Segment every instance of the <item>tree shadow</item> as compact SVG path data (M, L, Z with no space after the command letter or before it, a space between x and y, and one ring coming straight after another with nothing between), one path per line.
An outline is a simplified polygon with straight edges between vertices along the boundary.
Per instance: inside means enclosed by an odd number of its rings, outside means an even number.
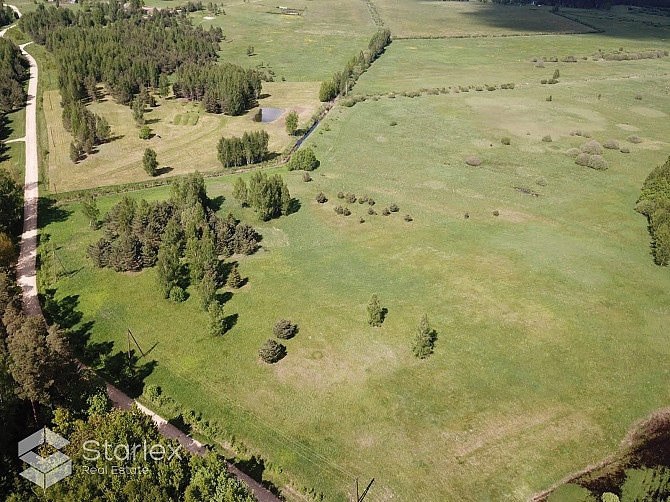
M233 293L229 291L225 291L225 292L216 293L215 298L217 302L223 305L233 298Z
M237 323L240 316L236 313L224 317L225 332L227 332L231 330Z
M301 207L301 203L298 199L294 198L293 197L289 203L289 204L287 212L287 215L293 214L299 211Z
M52 199L44 197L40 197L38 200L38 219L40 228L51 223L63 222L74 212L68 209L64 209L63 207L56 205Z
M151 125L159 122L161 120L158 118L148 118L150 119L146 119L144 123L146 125ZM150 109L149 111L151 111Z
M243 460L238 460L234 462L230 461L229 462L245 474L246 474L259 483L271 492L279 496L279 490L270 480L263 479L263 475L266 469L265 462L262 458L256 455L252 455L249 459Z
M38 295L42 307L43 313L49 325L55 324L64 329L71 329L81 321L83 317L83 313L75 309L79 303L79 295L69 295L59 300L55 298L56 289L47 289L45 292Z
M383 323L385 320L387 316L388 312L388 308L384 307L381 310L381 322Z
M209 199L209 207L213 210L211 211L217 212L222 206L226 199L224 195L220 195Z
M174 170L172 167L166 166L164 167L162 167L156 170L156 176L159 176L170 173L171 172Z
M178 415L168 420L168 423L176 427L184 433L189 434L192 432L192 426L185 422L182 414L178 414Z
M142 394L144 385L144 381L153 371L157 364L155 360L149 361L143 364L139 364L139 358L135 350L131 348L130 352L124 351L118 351L116 354L102 358L102 367L99 371L106 380L123 389L130 397L135 398Z

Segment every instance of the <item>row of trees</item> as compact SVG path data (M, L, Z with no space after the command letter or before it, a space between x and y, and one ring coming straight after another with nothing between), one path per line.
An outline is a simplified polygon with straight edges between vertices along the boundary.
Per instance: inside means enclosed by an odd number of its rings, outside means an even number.
M23 188L19 186L5 169L0 169L0 269L11 266L14 262L16 258L17 241L22 229L23 201Z
M261 131L245 132L241 138L235 137L220 139L217 146L218 158L224 168L234 167L262 162L268 156L268 150L269 134L264 130Z
M12 23L16 19L15 14L13 10L9 7L4 5L4 1L0 0L0 26L4 26Z
M642 191L636 206L636 210L648 218L650 232L652 239L651 252L657 265L668 265L670 261L670 156L664 164L656 167L648 176L643 184Z
M28 76L29 70L29 61L21 54L20 50L12 41L5 38L0 38L0 113L7 113L24 105L26 94L23 87L23 83Z
M283 179L278 174L268 177L265 173L256 171L251 177L248 186L243 178L238 178L235 183L233 189L233 196L240 204L252 207L263 222L289 213L291 204L291 197L287 186Z
M347 62L342 72L335 73L332 80L322 82L319 95L319 99L323 102L330 101L338 95L347 93L351 90L362 73L383 53L385 49L391 42L391 34L390 30L385 28L377 31L370 40L367 49Z
M89 154L93 153L94 147L108 141L111 135L111 128L107 119L94 113L87 109L81 101L72 101L64 106L62 117L64 128L74 136L70 146L70 158L75 163L81 158L84 153Z

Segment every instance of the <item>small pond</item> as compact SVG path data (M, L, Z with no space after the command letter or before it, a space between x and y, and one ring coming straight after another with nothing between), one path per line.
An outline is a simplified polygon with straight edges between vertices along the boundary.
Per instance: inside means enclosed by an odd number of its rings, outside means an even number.
M264 107L259 110L253 117L252 120L255 122L261 122L265 123L272 122L279 118L284 111L283 109Z

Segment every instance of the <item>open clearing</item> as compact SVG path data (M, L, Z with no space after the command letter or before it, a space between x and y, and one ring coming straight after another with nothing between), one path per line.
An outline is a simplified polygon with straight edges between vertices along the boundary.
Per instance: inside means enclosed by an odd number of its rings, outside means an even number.
M354 87L357 94L399 93L433 87L517 83L516 89L372 99L348 108L338 104L307 141L322 162L308 183L278 167L301 206L293 215L263 223L232 199L233 176L207 180L208 194L222 204L219 210L253 224L264 238L256 255L232 257L249 283L231 295L222 289L234 327L221 338L211 338L195 287L180 305L158 298L155 269L127 275L93 268L84 251L103 232L90 230L77 202L42 214L42 234L49 234L64 268L55 284L58 298L75 296L94 344L112 343L111 355L126 351L125 329L130 328L156 365L144 384L155 384L184 407L197 410L269 462L266 479L313 487L329 501L347 501L354 477L377 479L366 501L518 501L548 487L565 476L612 453L633 422L667 404L670 309L670 271L653 265L645 219L633 210L644 178L670 152L669 58L620 62L548 63L540 70L529 59L535 56L589 56L596 50L667 48L667 28L645 25L645 17L615 9L610 13L569 12L609 27L605 34L395 41ZM191 104L171 99L146 115L161 140L139 141L128 109L107 101L92 107L109 118L114 133L124 135L78 165L54 165L50 180L70 189L146 179L138 163L145 144L157 149L159 162L179 173L216 166L216 141L223 134L268 126L273 150L287 144L283 120L264 125L250 121L255 110L236 118L204 114ZM497 7L492 12L510 12L509 18L470 14L488 5L424 2L411 15L420 20L422 9L444 9L468 33L501 33L513 16L568 21L543 10ZM287 48L250 39L235 49L243 52L250 43L291 80L325 78L338 67L332 59L319 66L318 51L292 56ZM600 142L613 138L631 151L605 150L606 172L578 166L564 152L587 141L573 131L587 131ZM261 105L288 109L315 102L318 84L267 83ZM299 324L299 335L286 342L288 356L273 366L260 363L256 351L282 316ZM425 312L439 335L434 354L421 362L408 349L417 323ZM305 21L263 12L259 3L226 6L227 18L278 19L277 24ZM375 292L389 315L379 330L366 325L365 305ZM368 204L346 204L335 195L340 191L373 197L378 215L368 215ZM129 194L150 200L168 198L168 186ZM393 9L383 0L376 5L389 27L394 22ZM122 198L117 195L97 199L103 214ZM540 85L558 66L561 74L557 85ZM44 98L49 128L60 121ZM351 217L338 216L333 209L338 203L350 207ZM339 12L333 16L333 31L348 23ZM477 154L482 166L469 168L463 159ZM400 207L398 214L381 215L392 202ZM397 8L411 13L417 2L403 2ZM439 32L447 26L442 20L424 29ZM323 205L313 200L320 190L330 199ZM633 132L644 140L637 145L626 141ZM308 13L324 6L306 2ZM537 23L528 32L550 30ZM411 16L402 25L414 30ZM281 44L297 35L289 30Z

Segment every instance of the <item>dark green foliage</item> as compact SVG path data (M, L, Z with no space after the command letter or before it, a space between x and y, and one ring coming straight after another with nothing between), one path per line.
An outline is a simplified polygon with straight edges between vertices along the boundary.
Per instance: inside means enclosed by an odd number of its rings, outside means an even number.
M208 307L209 321L209 333L213 336L221 336L225 333L227 325L225 316L224 307L222 304L217 301L212 301Z
M6 113L19 108L24 104L26 97L26 93L23 87L23 83L28 76L29 70L29 65L28 61L21 53L20 49L11 41L5 38L0 38L0 113ZM3 11L0 3L0 17Z
M16 16L14 12L9 6L5 6L4 3L0 0L0 27L13 23L16 18Z
M23 188L17 184L6 170L0 168L0 232L4 233L15 239L21 233L23 218Z
M670 156L664 164L655 168L648 176L643 184L642 191L636 206L636 210L647 217L649 224L649 230L652 237L652 254L657 265L667 265L670 261Z
M251 177L248 190L249 194L249 204L257 213L260 219L264 221L284 215L288 214L290 203L290 194L287 186L279 174L268 177L264 172L255 172Z
M345 207L342 212L342 215L346 216L350 216L351 214L351 210L350 212L349 208Z
M82 211L84 215L89 221L90 226L93 230L98 228L98 220L100 212L97 206L96 200L93 196L89 194L82 199Z
M630 469L626 471L626 480L623 485L621 491L621 502L642 502L665 501L670 498L670 470L666 467L657 467L652 469L648 468L634 469Z
M295 111L291 111L287 116L285 122L286 130L289 135L293 135L296 133L298 126L298 115Z
M411 348L414 355L418 358L423 359L429 356L434 351L434 344L437 338L436 332L431 328L427 315L424 315L421 320L417 328L417 331L412 341Z
M322 204L328 201L328 200L324 193L323 192L319 192L316 197L316 201L321 204Z
M306 147L295 152L292 157L288 165L288 170L299 170L312 171L320 165L311 147Z
M218 282L216 273L213 268L208 268L205 272L198 286L198 290L200 295L201 305L204 310L208 310L210 305L215 300L216 292L218 288Z
M186 300L186 294L184 290L184 289L179 286L174 286L170 291L169 295L169 299L177 303L180 303Z
M156 152L152 149L148 148L144 150L143 161L142 159L144 170L151 176L156 176L158 167Z
M234 137L228 138L221 138L217 144L218 159L224 168L234 167L262 162L268 155L268 145L269 137L267 132L263 130L252 132L245 132L241 138Z
M333 99L337 96L337 89L336 84L332 81L323 81L320 88L319 93L319 100L322 102L327 102Z
M140 129L139 134L139 138L145 140L147 140L151 138L151 129L148 125L143 125Z
M277 338L282 339L288 339L292 338L295 334L297 329L296 325L291 323L289 319L280 319L273 325L273 333Z
M271 364L277 362L284 357L286 353L286 349L283 345L278 343L274 339L269 339L259 348L259 356L265 363Z
M246 184L243 178L236 178L233 188L233 197L243 206L248 204L248 193Z
M368 323L372 326L377 327L381 326L384 320L384 312L381 306L377 295L373 294L366 308L367 312Z
M510 145L511 143L511 139L508 137L502 137L501 139L501 143L504 145Z
M176 298L172 298L173 294L180 295L174 288L179 288L178 283L180 275L180 250L176 245L163 242L158 250L156 264L158 280L158 286L164 298L170 298L176 301L183 301L182 299Z
M70 158L75 165L79 160L83 154L83 150L79 142L73 140L70 144Z

